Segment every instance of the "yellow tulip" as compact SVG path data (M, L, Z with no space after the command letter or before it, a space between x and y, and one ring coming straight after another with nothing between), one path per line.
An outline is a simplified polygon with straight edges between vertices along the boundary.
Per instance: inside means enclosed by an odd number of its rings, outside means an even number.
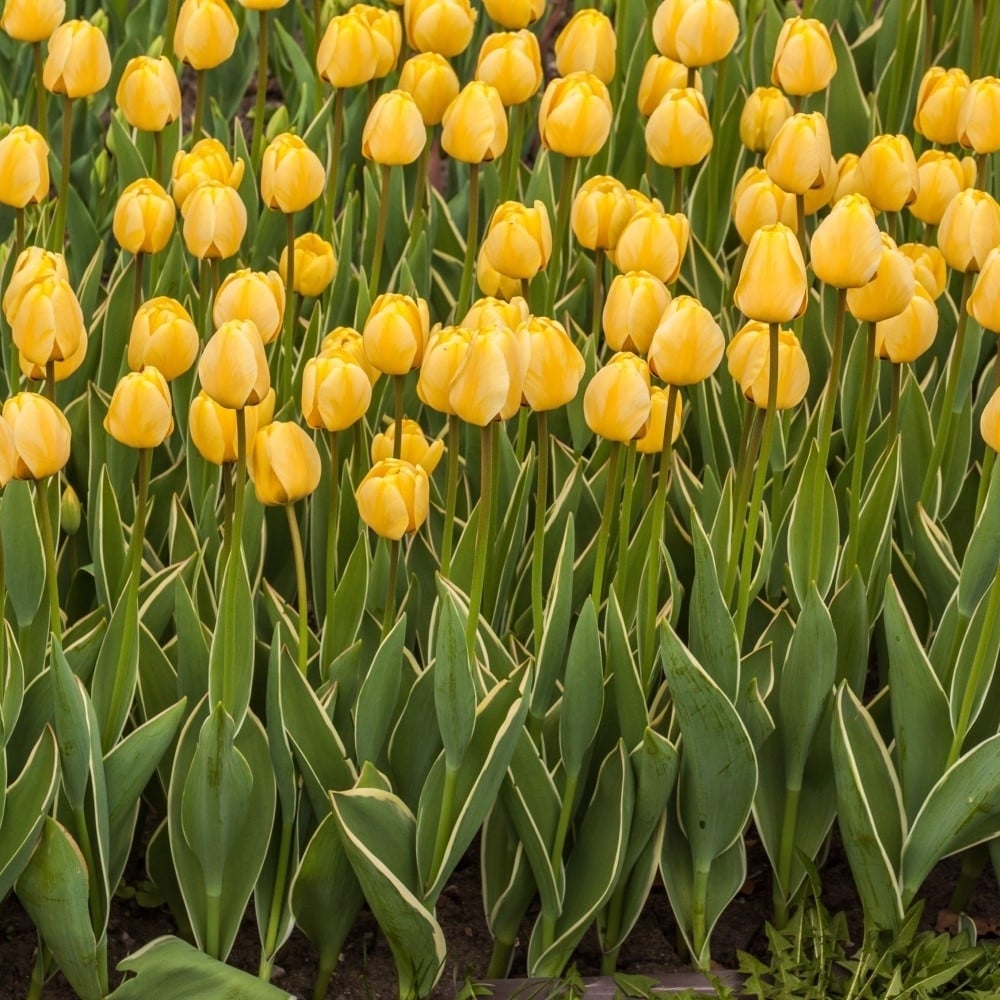
M587 249L614 250L621 233L632 216L634 209L625 187L619 180L607 175L598 175L589 178L578 188L572 204L570 221L573 232L580 244Z
M968 75L960 68L945 69L939 66L933 66L923 75L919 87L913 124L915 131L931 141L943 145L951 145L959 142L958 117L969 83Z
M646 62L640 82L637 97L637 106L642 116L649 117L669 90L686 87L688 71L684 65L666 56L653 54ZM699 73L694 84L697 89L701 89Z
M508 139L508 124L505 110L497 89L481 81L474 80L461 89L445 110L442 120L441 148L452 158L468 163L480 163L493 160L500 156L506 148Z
M88 337L85 330L80 336L75 352L66 357L52 362L52 377L54 382L60 382L68 378L80 368L86 358L88 346ZM49 365L40 365L31 361L18 351L17 355L19 368L24 377L32 381L46 381L49 374Z
M626 351L644 355L648 352L655 331L671 298L670 293L664 283L654 275L642 270L616 275L609 286L603 309L602 322L605 340L615 352Z
M177 76L169 60L164 56L157 57L138 56L129 60L124 69L117 88L115 100L129 125L142 131L159 132L179 117L181 112L181 95Z
M367 19L352 12L353 8L344 13L333 17L327 25L318 48L316 62L319 75L337 89L356 87L376 78L379 61L379 41L372 26Z
M202 390L192 401L189 414L189 432L194 445L205 460L215 465L232 464L238 460L236 410L220 405ZM251 442L258 430L272 421L275 402L275 394L272 388L258 405L247 405L244 409L247 443Z
M350 427L363 417L371 402L372 384L366 372L347 351L329 351L307 361L303 373L301 405L304 418L308 426L333 432Z
M621 272L638 271L647 271L667 284L674 282L678 277L689 239L690 227L687 217L682 214L669 214L650 209L641 209L635 213L620 235L614 251L614 262Z
M732 211L734 224L742 242L748 244L754 233L762 227L780 222L794 230L797 221L795 198L772 181L766 171L759 167L750 167L739 180L734 191Z
M389 10L365 3L355 3L349 10L350 14L365 21L371 27L375 44L376 63L373 79L382 79L394 70L401 50L402 40L402 24L398 13L394 10Z
M120 246L131 253L156 253L165 248L174 230L176 211L174 203L163 187L150 178L140 178L126 187L117 201L113 219L113 232Z
M27 204L39 202L48 196L50 181L48 162L49 147L40 133L29 125L19 125L11 129L0 141L0 202L18 209L24 208Z
M965 175L961 161L953 154L939 150L931 149L924 152L917 161L919 184L917 197L909 206L910 212L918 219L930 225L938 225L947 206L957 193L967 187Z
M338 263L333 246L316 233L309 232L296 237L294 244L294 292L304 296L317 297L323 293L333 280L337 273ZM279 273L282 283L287 281L288 253L286 244L282 251L279 263Z
M211 180L201 183L184 201L181 209L184 220L183 235L188 251L197 259L229 258L237 253L247 227L247 214L245 205L235 189L220 181Z
M527 335L530 345L530 357L525 371L522 392L523 399L534 412L551 410L563 406L576 397L580 383L585 371L585 362L582 354L572 341L563 325L546 317L531 317L517 331Z
M899 251L910 260L916 280L928 291L933 299L938 299L945 289L947 282L947 265L943 254L937 246L929 246L918 243L909 243L898 246Z
M12 340L23 356L32 363L43 366L52 361L64 360L74 355L78 350L80 339L85 333L83 314L74 290L66 280L54 274L49 274L30 284L21 296L12 323Z
M54 30L48 41L48 53L43 69L43 85L49 91L56 94L63 94L72 99L89 96L103 89L110 77L111 61L107 41L102 31L91 22L77 19L65 22Z
M948 205L938 227L937 240L940 248L948 264L957 271L967 272L980 270L989 252L1000 243L1000 204L987 192L969 188L958 193Z
M785 21L779 34L772 66L771 80L773 84L780 87L785 93L798 96L813 94L826 88L837 71L836 56L826 26L817 19L794 17Z
M985 155L1000 150L1000 80L995 76L989 76L972 81L966 92L959 111L957 124L958 138L963 147L971 149L978 155Z
M412 419L402 420L401 459L421 467L430 475L434 472L444 451L444 442L438 438L430 441L426 438L420 425ZM372 440L371 455L373 463L393 457L396 430L395 423L391 422L385 431L375 435Z
M540 18L545 8L545 0L483 0L483 4L489 17L498 24L510 30L517 30L525 28Z
M985 257L982 268L967 302L967 312L984 328L1000 334L1000 244Z
M12 478L19 480L39 480L59 472L66 464L70 456L71 434L70 425L61 410L44 396L29 392L20 392L3 403L2 418L10 431L9 441L13 447L13 461L9 463Z
M33 43L47 40L65 16L65 0L6 0L0 20L0 28L13 39L24 42Z
M865 286L849 288L847 292L847 307L855 318L861 321L878 322L899 315L912 300L916 283L913 268L908 258L899 252L894 241L883 233L882 238L882 254L875 276Z
M551 80L543 95L538 117L539 134L545 147L569 157L586 157L594 155L603 147L609 135L612 121L612 106L606 86L594 74L579 72Z
M986 444L995 451L1000 451L1000 388L996 388L993 392L985 407L981 416L980 425L981 434Z
M655 44L661 53L689 67L700 67L723 60L733 48L739 33L739 20L730 0L665 0L658 6L653 20L652 29Z
M180 7L172 42L175 56L199 72L217 67L230 58L234 52L239 32L238 24L226 0L184 0Z
M482 252L491 266L505 276L530 281L548 262L552 249L552 237L547 210L543 202L536 200L531 208L515 201L501 203L493 213L482 246Z
M651 372L669 385L678 386L694 385L710 377L719 365L725 351L725 336L712 314L696 299L686 294L673 298L665 309L654 333L648 351L648 362Z
M140 372L131 372L125 375L115 387L103 425L106 431L118 442L132 448L141 449L155 448L164 442L173 430L172 404L170 391L167 381L157 368L148 365Z
M862 194L851 194L839 200L815 230L810 243L810 261L817 276L826 284L839 288L861 287L873 278L882 258L882 240L873 209L867 199Z
M362 135L362 152L365 158L382 165L404 165L415 161L426 144L426 130L421 112L413 96L403 90L394 90L380 96L373 105L365 122Z
M302 138L291 133L283 133L272 140L264 150L261 169L260 188L264 204L268 207L289 214L299 211L310 205L322 194L326 179L325 170L318 156L310 149Z
M523 297L516 295L508 301L488 296L475 301L461 321L460 325L472 331L483 329L497 325L513 330L530 317L529 306Z
M477 62L475 79L494 87L505 107L521 104L528 100L540 89L543 79L540 48L536 35L523 29L515 32L491 34L484 39Z
M606 84L610 84L615 74L617 41L613 24L606 14L592 8L582 8L573 15L560 32L555 41L554 52L558 74L565 77L573 72L584 71L592 73Z
M292 503L309 495L317 489L321 474L321 461L317 447L310 436L296 423L289 421L274 421L259 429L252 439L248 439L247 471L254 486L257 500L265 505L283 505Z
M916 160L908 138L904 135L881 135L875 137L861 154L857 166L858 183L876 211L898 211L915 200L920 183Z
M426 300L406 296L398 293L384 293L376 298L372 305L362 333L365 350L372 365L384 374L401 375L420 365L429 331L429 312Z
M244 173L244 162L240 158L234 163L225 147L218 139L205 138L194 144L189 152L181 150L176 154L172 167L172 193L178 208L182 210L187 197L205 181L214 181L235 189L239 187Z
M159 295L142 303L136 312L131 327L127 358L129 369L140 372L148 365L158 369L165 379L171 381L188 371L197 357L200 344L197 330L190 315L176 299Z
M734 295L735 304L749 318L768 323L784 323L802 315L809 301L804 262L794 231L779 223L758 229L750 240Z
M825 118L820 112L795 114L784 122L778 130L764 159L764 167L773 181L789 193L803 195L811 189L823 188L828 180L832 156L829 132Z
M363 335L352 327L337 327L327 333L321 342L319 355L347 353L363 370L373 386L380 376L380 372L371 363L365 349Z
M752 320L738 331L726 351L730 374L739 382L744 396L760 409L767 408L770 396L770 338L767 324ZM807 391L809 380L808 362L797 338L791 330L779 329L775 409L789 409L799 404Z
M646 147L649 154L660 165L676 168L700 163L712 149L713 138L707 105L701 92L694 88L669 90L649 117L645 130Z
M262 340L256 326L248 320L231 320L222 324L206 344L198 365L198 375L203 389L213 400L223 406L238 409L261 402L270 388L270 376Z
M472 332L468 347L449 389L449 402L455 414L464 421L484 427L496 419L508 419L517 413L521 405L524 377L530 358L530 343L522 327L515 332L506 327L496 326Z
M766 153L776 133L781 126L794 112L791 104L783 92L775 87L757 87L748 96L740 116L739 127L741 141L746 148L753 152Z
M64 256L59 253L35 246L30 246L21 251L15 263L2 299L2 307L4 315L9 325L13 325L15 315L26 291L35 283L47 277L58 277L68 282L68 273Z
M585 389L583 404L585 421L592 432L605 439L622 442L631 441L642 433L649 418L651 405L649 368L645 360L629 352L619 352L614 355L607 364L598 370Z
M427 472L421 467L409 462L389 458L376 463L359 485L355 494L359 514L364 523L382 537L398 541L406 534L416 532L426 519L429 511L429 482Z
M889 360L894 363L910 363L916 360L932 346L938 329L939 315L934 300L929 292L919 282L915 287L914 294L906 308L894 317L876 323L875 353L877 357Z
M645 430L635 441L636 450L642 454L660 454L664 447L664 434L666 427L669 387L653 387L650 392L651 407ZM682 407L675 404L673 424L670 436L671 445L677 441L681 432L683 421Z
M457 95L460 89L458 77L451 65L442 55L433 52L417 53L403 64L399 80L399 89L411 94L415 101L426 127L440 124L446 108Z
M417 385L417 395L424 404L441 413L451 415L455 413L450 401L451 385L463 361L474 331L462 326L437 327L430 335L420 369ZM406 441L404 437L403 447L405 452Z
M446 57L458 56L470 43L475 25L476 13L468 0L404 0L403 6L406 35L411 47L417 51L435 51Z

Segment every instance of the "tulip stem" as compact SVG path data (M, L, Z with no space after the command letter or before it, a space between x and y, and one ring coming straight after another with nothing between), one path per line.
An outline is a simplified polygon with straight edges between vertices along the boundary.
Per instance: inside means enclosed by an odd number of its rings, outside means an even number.
M841 378L841 361L843 349L844 330L846 313L846 289L838 289L834 326L831 349L831 357L827 380L821 405L820 424L818 475L825 471L827 463L832 434L833 420L837 394Z
M210 264L208 258L200 260L200 268L198 294L199 318L198 328L201 335L206 341L211 337L210 321L212 296L211 291L212 282Z
M317 95L315 111L318 115L321 100L320 93L321 78L317 64L318 62L318 53L323 34L322 23L322 16L323 0L313 0L312 6L313 46L313 65L317 67L317 84L316 91Z
M252 137L251 154L252 163L257 167L260 156L264 129L263 124L265 113L268 78L268 25L267 10L258 10L259 16L258 47L258 66L256 99Z
M593 581L592 596L596 609L600 608L603 589L603 580L610 534L610 529L614 507L617 503L619 490L619 468L622 443L618 441L611 441L602 518L597 539L596 558Z
M538 443L536 496L531 586L532 600L532 619L536 658L541 648L543 617L543 578L545 518L547 506L549 463L549 441L546 411L538 411L536 415Z
M285 899L285 894L294 828L294 821L292 817L283 817L278 852L278 867L270 905L258 977L265 982L270 982L274 962L274 958L278 945L278 936ZM286 505L286 510L291 511L291 505Z
M339 487L340 477L337 432L331 430L328 434L330 458L329 480L330 488L329 502L327 508L327 519L325 593L325 630L331 628L332 616L331 610L334 598L337 569L337 559L339 516Z
M958 319L945 388L945 393L931 456L929 460L919 499L920 504L926 509L931 502L943 458L951 440L953 412L957 391L958 379L962 364L967 324L967 302L972 286L974 276L973 272L966 272L963 279L961 298L958 313Z
M934 0L925 0L924 7L924 58L923 69L924 75L930 69L934 62L934 39L933 35L934 23Z
M232 558L234 551L239 552L242 548L242 533L244 513L244 500L247 458L246 452L247 446L246 419L245 409L241 407L236 410L237 452L237 456L233 486L233 516L231 537L227 561Z
M54 639L61 641L62 633L54 536L47 495L49 479L53 478L57 483L59 477L55 476L36 481L35 498L38 518L41 529L46 570L46 580L49 597L51 633Z
M631 534L631 520L635 473L635 465L637 452L634 442L627 442L626 447L626 459L624 475L624 495L619 529L616 576L623 579Z
M196 95L195 108L191 134L193 142L197 143L201 137L204 109L205 87L205 70L198 70L196 76ZM157 175L159 178L159 171Z
M445 512L442 540L441 559L441 573L444 578L449 578L458 481L459 437L459 420L456 414L449 414L447 438L448 444L448 459Z
M563 852L573 810L580 775L566 773L566 783L561 802L561 807L550 855L550 864L553 871L558 872L563 866ZM543 951L553 943L555 928L555 918L542 915L542 945Z
M45 367L45 396L50 402L55 402L55 360L47 360Z
M62 140L60 166L60 176L56 215L53 232L52 249L62 253L64 245L65 229L68 209L68 197L72 134L72 100L67 96L63 94L62 109Z
M18 207L15 211L15 236L14 259L17 260L24 247L25 239L24 207Z
M394 412L394 417L393 459L399 460L401 456L403 433L402 425L403 421L403 382L404 376L398 374L393 376Z
M804 194L796 194L795 198L796 212L796 233L803 260L808 260L808 250L806 237L805 216L805 199Z
M390 541L390 560L385 610L380 637L380 641L384 640L391 630L395 617L396 593L400 544L398 538Z
M971 51L971 70L970 79L975 80L980 77L981 55L981 31L983 15L983 0L972 0L972 28Z
M335 92L333 110L333 125L332 142L330 151L325 216L328 229L332 229L332 224L336 214L336 204L340 162L342 153L341 147L343 142L344 120L344 90L339 88Z
M897 436L898 414L901 393L902 371L902 364L893 362L891 369L891 383L889 417L887 447L891 447L892 443Z
M295 224L293 212L285 215L286 223L286 242L287 246L286 283L284 326L280 356L280 387L282 400L286 400L291 396L296 310L296 299L294 291L295 269Z
M768 394L764 420L762 441L750 503L748 525L743 539L736 626L738 640L742 644L749 607L754 552L761 505L769 467L774 428L776 421L776 409L778 374L779 324L769 323L769 349Z
M469 163L468 205L468 220L466 248L459 294L456 306L456 321L460 321L468 309L471 292L472 279L477 250L479 205L479 175L480 165L476 163Z
M561 161L561 171L560 188L552 250L549 266L549 279L547 283L543 315L552 317L558 288L562 282L562 259L563 243L568 241L568 233L570 210L578 164L577 158L562 156Z
M369 279L368 292L369 300L374 300L378 289L388 216L390 165L386 164L380 164L380 201L371 272Z
M982 514L990 487L991 482L994 476L996 452L988 446L981 471L981 478L977 495L974 523L978 522Z
M137 313L143 302L143 274L145 258L145 254L141 251L134 255L133 278L133 286L132 309L130 319L130 325L134 320Z
M511 140L508 144L504 157L504 165L501 201L508 201L517 191L517 182L524 137L526 113L526 102L513 106L511 113L511 118L513 125Z
M426 141L417 159L417 166L416 181L414 186L410 228L410 249L414 247L423 229L425 204L427 200L427 177L429 154L429 145Z
M306 676L308 661L308 594L306 582L306 573L301 536L293 504L287 503L285 507L291 541L296 578L297 598L299 617L298 642L298 667L301 674Z
M481 493L474 560L466 634L467 646L470 658L474 661L475 645L485 577L487 549L491 540L489 528L492 517L493 481L493 451L496 422L492 421L481 430Z
M674 214L681 213L683 209L684 171L684 167L674 167L672 174L673 181L672 202L672 210Z
M602 323L603 299L603 289L604 251L599 247L594 250L594 271L591 333L595 344L600 335Z
M32 45L35 76L36 102L37 112L37 130L47 143L48 139L47 120L47 92L43 82L44 64L41 47L41 42L34 42Z
M178 18L179 0L167 0L167 9L166 30L164 36L164 47L173 52L173 42L176 29L176 23Z

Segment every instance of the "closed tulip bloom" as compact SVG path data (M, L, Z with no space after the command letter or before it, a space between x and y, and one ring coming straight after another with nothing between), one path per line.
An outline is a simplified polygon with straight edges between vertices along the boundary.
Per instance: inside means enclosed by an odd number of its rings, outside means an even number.
M48 41L48 53L43 69L43 84L48 91L57 94L63 94L72 99L89 96L103 89L110 77L111 63L107 41L102 31L89 21L71 20L62 24L54 30Z
M188 195L206 181L214 181L235 189L239 187L244 173L244 161L238 158L234 163L224 145L218 139L206 138L196 142L189 152L181 150L176 154L172 167L172 192L176 205L181 211Z
M943 145L950 145L959 142L958 125L959 113L970 81L965 71L960 68L945 69L939 66L933 66L924 75L920 82L913 125L916 131L931 141Z
M982 327L996 333L1000 333L1000 244L987 255L967 303L967 311Z
M687 247L691 225L683 214L669 214L650 209L643 209L636 213L622 232L614 251L614 262L621 272L646 271L654 275L667 285L677 280Z
M970 188L962 191L949 203L938 227L937 242L949 266L956 270L964 272L975 272L980 270L989 252L1000 243L1000 204L987 192Z
M642 434L650 415L651 404L649 367L644 359L628 352L619 352L614 355L607 364L598 370L585 389L583 404L585 421L592 432L607 440L627 442Z
M767 323L787 322L802 315L806 309L808 298L804 260L794 231L779 223L758 230L750 240L734 295L735 304L748 318Z
M429 510L429 481L427 473L422 467L406 461L389 458L376 463L358 486L355 494L359 514L364 523L381 537L397 541L407 534L415 533L426 520Z
M196 360L200 344L197 330L191 317L182 304L175 299L163 296L157 296L142 303L137 310L131 327L127 356L129 369L140 372L146 365L156 367L166 380L171 381L188 371Z
M530 360L530 343L522 326L516 332L502 326L473 331L468 348L451 384L449 392L449 402L456 415L464 421L484 427L496 419L508 419L517 413L521 404L524 376Z
M166 246L174 230L176 211L174 203L163 187L150 178L140 178L126 187L117 201L113 219L113 232L120 246L131 253L157 253Z
M738 181L734 193L732 212L734 224L742 242L748 244L754 232L764 226L780 222L794 230L797 223L795 198L772 181L766 171L759 167L750 167Z
M157 57L138 56L129 60L124 69L117 88L115 100L129 125L142 131L158 132L177 119L181 112L181 94L176 74L169 60L164 56Z
M215 296L213 306L213 320L216 328L230 320L249 320L254 323L265 345L269 344L276 338L282 327L286 296L284 283L276 271L264 272L244 268L231 273L220 286Z
M461 326L472 331L483 329L497 325L504 326L513 330L529 318L530 312L527 301L517 294L508 301L490 296L484 297L475 301L461 321Z
M602 148L609 135L612 121L612 107L607 88L598 78L589 73L581 72L551 80L544 93L539 111L538 126L542 143L547 148L569 157L586 157L594 155Z
M995 76L989 76L972 81L967 90L960 108L957 123L958 139L962 146L969 149L980 155L992 153L1000 149L1000 80Z
M957 193L967 187L965 175L961 161L953 154L939 150L931 149L925 151L917 161L919 180L918 196L909 206L911 213L918 219L930 225L938 225L947 206Z
M318 449L308 433L293 421L274 421L261 428L248 442L247 470L259 502L265 505L283 505L293 503L313 493L319 484L322 466Z
M0 20L0 28L13 39L24 42L33 43L47 40L65 16L65 0L6 0Z
M700 163L709 153L714 143L707 105L701 92L693 88L685 88L668 91L650 117L645 128L646 150L658 164L676 168Z
M899 252L894 241L883 233L882 238L882 257L874 278L864 286L847 289L847 307L855 318L861 321L878 322L899 315L912 300L916 283L913 268L907 257Z
M173 430L172 404L170 391L167 381L155 367L147 366L140 372L131 372L125 375L115 387L103 425L106 431L118 442L128 447L139 449L155 448L164 442Z
M898 211L915 200L920 182L916 161L910 142L905 135L882 135L874 138L861 155L857 167L858 183L876 211Z
M826 88L837 71L836 56L826 26L817 19L794 17L785 21L779 34L772 66L771 81L787 94L802 96L818 92Z
M403 165L414 162L423 150L427 138L425 125L419 108L413 96L402 90L394 90L380 96L372 107L366 120L362 135L362 153L366 158L383 165Z
M531 32L523 29L516 32L491 34L485 38L478 57L475 79L494 87L497 91L503 105L507 107L521 104L530 99L540 89L543 78L540 49L537 37Z
M53 381L58 383L68 378L80 368L86 358L88 346L88 337L85 330L80 337L75 351L64 359L52 361L52 375ZM47 379L49 374L49 366L37 364L28 360L18 350L17 355L19 368L23 376L32 381L43 381Z
M564 405L576 397L580 383L585 371L585 362L582 354L572 341L563 325L546 317L532 317L521 327L530 340L530 358L525 372L522 390L523 399L534 412L553 410Z
M434 472L444 451L444 442L440 439L428 440L419 424L414 420L406 418L402 422L401 459L422 467L430 476ZM394 421L389 423L385 431L374 435L371 446L371 458L374 463L393 457L396 427Z
M30 126L20 125L13 128L0 141L0 202L18 209L24 208L27 204L40 201L48 195L50 183L48 164L48 145L40 133Z
M621 233L633 214L633 205L625 187L619 180L607 175L597 175L586 180L577 190L572 203L570 221L573 232L581 246L591 250L614 250Z
M379 62L380 41L368 20L353 13L352 9L331 19L326 28L317 51L316 63L319 75L337 89L356 87L376 78Z
M812 189L806 192L803 197L804 216L814 215L832 203L839 184L837 162L831 155L824 183L821 187Z
M662 55L653 54L646 62L640 82L637 97L637 105L641 115L647 117L651 115L667 92L672 89L685 88L687 84L687 68L681 63ZM699 73L695 83L696 88L701 90Z
M226 0L184 0L179 10L174 35L172 42L175 56L198 72L218 67L233 55L240 28Z
M767 408L770 396L770 340L768 324L752 321L738 331L727 350L729 372L739 383L744 396L760 408ZM807 360L798 339L791 330L781 329L779 333L775 408L779 410L792 408L801 402L808 388L809 372Z
M404 0L403 13L407 38L411 47L417 51L435 51L446 57L458 56L470 44L477 15L468 0Z
M498 91L493 87L480 81L472 81L464 87L446 109L442 121L441 147L449 156L467 163L479 163L496 159L506 149L508 138L508 125L506 113Z
M986 444L995 451L1000 451L1000 388L996 388L993 392L985 407L981 416L980 425L981 434Z
M74 291L67 281L56 275L49 275L30 285L21 297L12 321L12 335L14 343L23 356L32 363L44 366L49 362L67 359L76 352L85 329L82 311Z
M835 203L849 194L864 194L857 172L857 166L860 159L859 154L849 152L842 155L837 161L837 183L833 199Z
M412 94L426 127L440 124L446 108L457 95L460 88L458 77L448 61L438 53L428 52L418 54L404 62L399 79L399 89Z
M650 392L651 406L649 416L644 430L635 440L636 451L642 454L660 454L663 450L667 416L669 387L653 387ZM671 445L677 441L681 432L683 421L682 406L675 405L674 410L673 424L670 435Z
M61 410L43 395L29 392L20 392L3 403L2 418L10 430L13 447L12 478L19 480L39 480L62 470L69 459L71 439L70 425Z
M779 128L764 159L764 167L773 181L786 191L793 194L804 194L810 190L824 187L827 182L832 158L830 139L827 122L820 112L797 114L786 120Z
M648 361L651 372L669 385L679 386L694 385L710 377L718 366L725 352L725 336L712 314L696 299L686 294L675 298L668 304L654 333L648 352Z
M545 8L545 0L483 0L483 4L489 17L499 25L510 30L519 30L527 27L539 19Z
M14 443L13 432L10 426L0 418L0 488L4 487L13 478L17 458Z
M333 329L326 334L321 342L319 356L344 353L351 357L363 370L373 386L380 376L380 372L371 363L365 350L363 337L361 333L353 328L342 326Z
M286 5L289 0L239 0L240 5L246 9L264 11L278 9Z
M853 194L840 199L816 228L810 243L810 261L816 275L825 283L837 288L861 287L874 277L882 259L882 240L873 209L867 199L862 194Z
M219 404L203 390L191 402L188 427L192 442L205 460L216 465L235 463L238 459L236 410ZM252 441L258 430L272 421L275 402L275 392L271 388L259 404L244 407L247 443Z
M266 206L287 214L302 210L311 204L322 194L326 179L324 167L318 156L309 148L301 137L290 133L283 133L272 140L264 150L262 162L260 184L261 195Z
M666 285L656 276L645 271L633 271L615 276L608 289L602 315L602 323L605 340L614 352L626 351L644 355L648 352L655 331L671 298Z
M363 417L371 402L372 384L365 370L345 351L327 353L308 360L303 371L301 402L303 416L308 426L333 432L348 428Z
M455 412L450 401L450 388L467 352L474 331L462 326L439 327L430 335L419 374L417 385L417 395L424 404L441 413L451 415Z
M875 351L877 357L896 363L913 363L932 346L937 333L939 318L938 309L930 293L918 282L910 302L902 312L876 324Z
M552 237L547 210L543 202L536 200L531 208L515 201L501 203L496 209L490 221L483 243L482 252L493 268L506 276L526 280L533 278L548 262L552 248Z
M218 181L206 181L196 188L185 200L182 207L184 241L189 252L198 259L227 258L237 254L247 226L246 208L236 189Z
M592 8L583 8L573 15L556 38L554 49L557 71L563 77L580 70L592 73L606 84L610 84L615 74L617 40L612 22L604 13Z
M68 273L64 256L59 253L35 246L30 246L21 251L15 263L2 299L2 307L4 315L9 325L13 325L14 317L26 291L35 283L47 277L58 277L68 282Z
M382 79L395 69L402 43L402 24L398 13L394 10L389 10L364 3L355 3L350 9L351 14L364 20L371 26L376 46L376 62L374 79Z
M723 60L732 49L739 34L738 16L729 0L663 0L655 12L652 27L654 42L661 53L689 67L700 67Z
M317 297L323 293L333 280L337 272L338 262L332 245L316 233L310 232L296 237L294 244L294 291L302 296ZM282 283L287 281L287 244L282 251L279 263L279 272Z
M947 282L947 265L943 254L937 246L930 246L919 243L909 243L898 246L899 251L910 260L916 280L929 292L933 299L938 299L945 289Z
M220 405L236 409L259 403L264 399L270 387L270 376L262 340L256 326L248 320L230 320L220 326L206 344L198 366L198 375L203 390Z
M746 148L753 152L766 153L775 135L782 124L794 113L791 103L782 91L775 87L757 87L748 96L740 116L739 128L741 141Z
M401 375L420 365L429 331L429 313L425 299L411 297L396 293L384 293L376 298L372 305L363 330L364 346L369 359L375 368L386 374Z
M476 278L478 287L486 296L510 299L521 294L522 287L520 279L508 277L494 268L484 253L482 245L477 255L476 268Z

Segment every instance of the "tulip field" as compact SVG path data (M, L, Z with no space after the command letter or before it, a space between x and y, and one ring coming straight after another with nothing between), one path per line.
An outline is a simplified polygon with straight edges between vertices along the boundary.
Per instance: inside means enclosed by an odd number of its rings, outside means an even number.
M273 974L295 929L309 939L319 1000L364 908L393 952L401 999L442 996L451 945L436 910L459 865L475 864L493 953L475 976L561 979L594 935L608 976L653 892L664 893L692 968L711 968L714 929L745 885L748 836L764 848L772 882L765 917L781 931L822 883L831 841L843 845L870 940L888 942L912 925L928 875L958 855L952 909L961 914L976 883L1000 876L1000 159L1000 0L600 0L412 0L379 6L340 0L5 0L0 18L0 605L0 902L13 894L38 931L30 1000L45 996L58 972L83 1000L289 997ZM136 877L161 901L176 932L109 959L108 920ZM248 915L259 936L259 976L225 964ZM957 947L976 947L975 923L962 917ZM855 968L850 997L869 997Z

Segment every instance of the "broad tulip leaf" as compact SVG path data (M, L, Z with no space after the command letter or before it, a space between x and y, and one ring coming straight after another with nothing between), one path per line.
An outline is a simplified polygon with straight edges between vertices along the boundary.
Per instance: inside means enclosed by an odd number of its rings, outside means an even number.
M630 758L635 784L635 807L630 829L630 835L624 866L626 872L630 871L646 848L658 827L674 788L679 768L679 756L676 748L667 738L651 728L647 728L641 743L631 751Z
M240 546L235 546L226 562L219 597L219 613L210 648L208 683L208 698L211 705L221 704L233 721L237 732L241 727L248 708L253 675L254 653L254 620L253 601L246 563Z
M639 746L649 721L645 696L630 642L627 629L614 586L609 593L605 611L605 622L608 668L611 678L614 706L617 711L619 730L629 748L634 749Z
M923 508L919 508L913 524L914 566L923 590L927 597L929 610L932 618L939 620L952 597L959 582L961 567L953 552L951 542L941 524L933 520Z
M281 685L282 671L279 664L282 659L291 659L290 651L280 642L280 628L274 628L268 662L266 706L268 743L281 810L282 821L290 822L296 811L297 799L297 778L292 755L287 738L287 728L283 713L283 700L281 696Z
M580 774L587 752L597 733L604 706L604 678L596 610L592 598L587 598L578 616L569 650L563 686L563 695L560 713L559 740L564 770L567 776L575 778Z
M528 910L537 893L531 868L521 845L502 808L493 809L484 824L481 839L483 902L487 924L494 939L500 947L505 947L513 960L514 945ZM500 974L510 973L509 960L507 966Z
M379 646L358 693L355 710L355 737L358 761L378 763L389 735L399 690L407 616L403 614Z
M438 586L439 609L436 622L433 672L435 712L444 748L447 767L453 771L459 768L471 740L476 719L476 690L473 675L473 668L465 638L465 624L455 600L446 589Z
M963 738L982 711L996 673L998 652L1000 654L1000 579L998 579L980 601L968 625L958 653L948 693L952 728L957 733L964 724Z
M851 50L844 36L844 20L831 18L822 22L831 26L829 32L837 62L837 71L830 83L828 90L826 114L829 120L836 123L838 149L861 151L867 144L873 133L871 111L865 89L861 83ZM824 16L818 13L810 16Z
M335 590L322 635L321 652L321 670L326 671L330 661L350 646L356 639L363 618L367 591L370 560L367 538L361 533Z
M388 756L394 789L412 811L416 812L421 792L431 768L442 749L440 731L427 725L435 710L434 670L426 670L415 679L390 738Z
M858 565L867 588L869 613L874 613L880 609L884 578L888 571L887 559L899 480L900 462L898 440L873 471L871 487L862 500L859 520ZM846 574L854 567L842 567Z
M537 656L536 668L531 696L531 713L536 718L543 718L551 705L557 678L561 676L568 642L572 601L574 553L574 519L571 514L567 521L553 576L548 591L543 622L543 634Z
M831 618L838 638L836 682L846 681L851 690L860 695L867 672L870 629L865 588L859 572L855 572L836 593L830 605Z
M1000 466L994 465L994 471L982 512L967 546L962 561L958 592L958 607L961 614L970 617L995 576L1000 562Z
M46 586L45 560L40 527L37 520L32 490L45 488L45 482L33 485L27 482L14 480L5 485L0 506L0 537L7 566L17 570L17 585L7 588L6 596L11 603L18 626L24 628L34 619L41 606Z
M901 485L905 515L912 526L933 446L933 425L927 403L917 379L907 379L900 396L899 431L901 439L906 442L906 447L901 450ZM931 512L936 508L932 502Z
M631 932L645 910L651 890L658 873L666 824L666 812L659 817L652 833L647 839L636 859L624 869L615 890L604 911L604 920L598 919L598 932L602 950L606 952L621 945ZM622 895L616 929L610 922L618 894Z
M12 623L4 618L0 638L0 749L8 741L19 716L24 697L25 685L24 665L14 633Z
M91 685L94 707L101 726L101 746L105 754L111 750L120 737L131 710L137 682L139 661L139 622L138 607L130 592L130 588L126 587L117 602L98 654Z
M802 475L800 488L793 499L790 515L788 539L788 558L792 587L800 606L805 604L811 584L815 584L822 598L826 597L835 579L837 557L840 541L840 527L835 494L825 469L817 471L820 460L818 446L815 442L809 445L809 457Z

